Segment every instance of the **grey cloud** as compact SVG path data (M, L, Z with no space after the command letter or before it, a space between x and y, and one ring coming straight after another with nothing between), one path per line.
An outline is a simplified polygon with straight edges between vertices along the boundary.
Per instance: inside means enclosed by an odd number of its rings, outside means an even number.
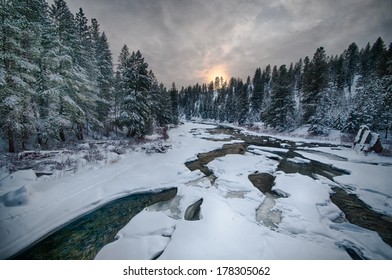
M230 76L246 77L253 74L256 67L264 67L268 64L287 64L307 55L312 56L317 47L324 46L329 54L340 54L351 42L355 42L361 47L381 36L388 44L392 39L392 0L322 0L318 1L304 0L159 0L66 0L73 12L82 6L89 18L97 18L107 35L116 61L121 47L126 43L131 50L140 49L159 80L170 86L172 81L184 86L198 82L207 82L201 74L215 65L226 64Z

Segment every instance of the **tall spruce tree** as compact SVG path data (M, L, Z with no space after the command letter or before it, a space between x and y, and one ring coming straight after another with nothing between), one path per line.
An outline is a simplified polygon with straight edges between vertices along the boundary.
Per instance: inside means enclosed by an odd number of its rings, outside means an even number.
M345 83L348 87L350 93L352 92L351 89L354 81L354 77L357 73L358 71L359 55L359 50L357 45L353 41L349 46L346 52L345 53L344 61L345 61L344 65L345 71Z
M273 83L271 95L271 101L267 110L266 119L266 123L271 126L279 130L283 130L290 127L293 127L295 118L294 113L295 109L294 105L293 92L293 88L291 84L291 78L289 73L285 65L281 65L278 71L274 66L273 77Z
M99 127L103 127L103 123L98 120L98 116L96 108L98 98L97 97L98 88L97 83L98 72L97 69L97 62L95 58L95 53L92 44L91 34L87 19L82 8L81 7L75 17L76 37L76 45L78 46L74 51L75 63L77 75L78 93L75 97L77 103L82 109L86 120L82 123L76 125L78 126L77 137L82 140L83 138L83 127L86 126L88 132L92 126L95 130Z
M174 82L173 81L170 91L169 91L171 103L171 122L174 124L178 124L179 114L179 100L178 91Z
M33 106L33 102L35 91L36 75L39 71L38 62L39 53L40 21L40 1L33 1L30 6L24 1L1 1L1 6L0 13L1 21L0 34L1 38L0 53L0 125L3 136L8 140L8 152L15 152L17 143L24 149L27 140L32 133L35 134L36 113Z
M148 73L148 65L145 61L140 51L133 52L128 59L124 62L124 65L120 65L119 69L121 73L121 87L124 94L123 103L118 121L121 126L127 128L127 137L142 136L146 134L151 120L151 107L149 93L151 86L151 82ZM123 54L126 54L126 47L123 47L124 52L120 53L120 59L124 58Z
M64 142L66 139L66 132L73 132L79 139L82 138L82 129L85 123L85 113L78 102L84 98L80 91L81 81L85 77L84 73L80 73L80 69L77 63L77 56L74 52L78 50L77 45L77 31L74 17L64 0L55 0L50 10L51 17L54 25L57 39L59 43L58 48L58 62L57 77L61 86L56 89L56 99L57 107L56 126L58 133L58 138Z
M98 93L97 109L98 115L98 119L102 122L106 122L106 126L110 125L114 120L109 117L109 114L113 105L114 100L113 95L113 82L114 77L113 68L113 63L112 56L107 38L105 32L100 33L98 21L96 19L92 19L90 28L91 36L92 47L94 51L94 55L96 62L98 73L97 79Z
M250 115L251 117L253 122L257 122L260 121L260 116L262 104L264 96L264 85L265 83L264 76L262 73L261 68L257 68L253 77L253 90L252 95L250 101Z
M238 117L237 122L238 120L239 125L243 125L246 124L247 120L247 116L249 108L249 104L248 100L247 89L248 88L247 84L244 84L242 80L238 79L236 83L236 95L235 93L237 107Z
M303 123L313 123L313 118L312 118L315 114L317 107L322 96L323 92L326 88L328 84L328 67L326 55L323 47L319 47L314 55L312 60L307 67L305 63L306 68L304 70L302 85L303 91L302 101L303 113Z

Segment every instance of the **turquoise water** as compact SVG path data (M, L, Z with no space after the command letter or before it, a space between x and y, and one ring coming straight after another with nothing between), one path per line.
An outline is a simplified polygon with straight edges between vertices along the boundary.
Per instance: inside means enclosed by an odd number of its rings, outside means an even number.
M168 200L176 196L177 188L172 188L156 193L150 193L136 194L121 198L108 203L93 211L78 218L45 237L38 242L12 257L12 259L33 260L66 260L93 259L101 248L115 239L117 232L127 224L132 218L146 207L159 202Z

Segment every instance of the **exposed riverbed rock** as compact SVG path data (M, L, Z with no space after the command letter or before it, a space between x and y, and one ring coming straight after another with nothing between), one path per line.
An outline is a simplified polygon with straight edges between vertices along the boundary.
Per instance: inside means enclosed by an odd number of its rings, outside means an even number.
M197 201L189 206L186 210L185 212L184 219L190 221L200 220L200 214L201 206L203 202L203 198L202 198Z
M248 177L252 184L263 193L272 193L272 190L271 190L274 184L275 178L274 176L268 173L253 173L255 174L250 174Z
M212 172L208 168L206 165L210 162L219 157L221 157L225 156L229 154L239 154L243 155L244 154L246 150L243 144L241 143L236 143L234 144L226 144L220 149L215 150L205 153L201 153L197 155L198 159L193 161L187 162L185 164L188 168L189 170L193 171L198 169L202 172L207 176L213 175L212 174Z

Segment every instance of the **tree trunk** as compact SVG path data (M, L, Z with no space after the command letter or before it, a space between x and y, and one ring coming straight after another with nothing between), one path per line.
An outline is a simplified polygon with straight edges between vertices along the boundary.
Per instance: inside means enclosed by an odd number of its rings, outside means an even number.
M10 153L14 153L15 152L14 139L13 132L11 128L8 128L8 141L9 151Z
M79 140L84 140L83 128L84 127L80 126L80 137L81 139Z
M78 132L77 135L78 140L84 140L83 131L83 129L81 125L77 125Z
M64 130L61 128L59 134L60 138L64 143L66 140Z

